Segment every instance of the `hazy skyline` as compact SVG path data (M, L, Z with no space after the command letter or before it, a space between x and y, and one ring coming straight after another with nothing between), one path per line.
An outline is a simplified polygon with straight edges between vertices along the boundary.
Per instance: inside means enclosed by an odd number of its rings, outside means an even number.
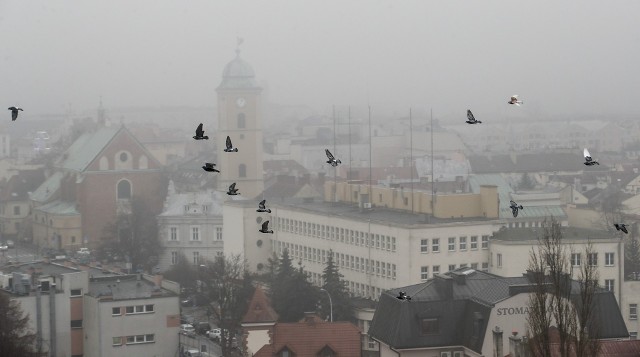
M637 1L542 1L530 2L496 1L469 2L395 1L123 1L0 1L0 33L4 43L0 52L0 96L5 107L17 105L27 109L22 115L64 112L69 104L78 111L96 108L101 95L107 107L151 106L214 106L224 65L235 57L236 37L244 38L241 56L255 68L257 81L265 86L266 99L276 104L307 105L320 112L329 112L332 105L371 106L379 110L403 113L410 108L430 108L443 117L459 115L463 122L468 108L479 118L584 115L639 115L634 99L640 88L640 26L636 23L640 5ZM519 94L525 103L520 109L506 104L510 94Z

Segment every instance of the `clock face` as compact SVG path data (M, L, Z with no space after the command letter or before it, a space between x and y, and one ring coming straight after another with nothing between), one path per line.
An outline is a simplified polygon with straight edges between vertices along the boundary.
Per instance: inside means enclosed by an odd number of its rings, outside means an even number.
M246 104L246 100L243 98L241 97L236 100L236 102L237 106L241 108L245 106Z

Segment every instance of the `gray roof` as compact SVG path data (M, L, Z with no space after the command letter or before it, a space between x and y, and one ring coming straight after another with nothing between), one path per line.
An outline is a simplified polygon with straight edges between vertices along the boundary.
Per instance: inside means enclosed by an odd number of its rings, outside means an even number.
M253 68L245 61L240 58L239 53L239 49L236 52L236 57L226 65L223 71L221 84L218 87L218 89L259 89L259 88L255 80L255 74Z
M543 172L568 171L581 172L587 167L583 165L584 160L581 149L573 153L535 153L517 154L514 161L510 155L506 154L501 154L486 156L469 156L469 160L471 167L473 173L506 173ZM605 170L605 165L597 168L597 171ZM596 171L590 168L589 171Z
M58 276L63 274L76 273L82 271L75 268L65 266L61 264L53 263L54 262L49 263L41 261L34 261L36 262L24 263L19 265L11 266L2 269L2 273L6 273L19 272L25 274L29 274L31 269L35 269L41 271L42 275L47 276Z
M68 216L77 215L81 214L77 211L75 202L56 200L48 203L41 206L36 207L37 210L48 213L56 215L63 215Z
M226 201L230 196L227 195L220 191L208 190L209 191L185 193L176 193L172 195L168 195L166 201L164 211L158 216L188 216L196 214L210 216L222 216L222 203ZM190 213L185 213L185 205L190 205ZM202 205L207 205L208 207L206 212L202 211Z
M561 227L562 236L563 240L581 240L602 239L615 240L619 239L614 232L616 231L609 232L600 230L598 230L574 227ZM506 228L495 232L491 239L493 240L512 241L522 241L537 240L542 233L544 228Z
M109 126L111 127L103 127L95 131L82 134L65 152L61 158L56 162L56 166L61 168L83 172L87 167L105 147L114 137L122 127Z
M45 202L49 200L56 193L60 187L61 181L63 176L62 172L56 172L48 177L30 196L31 200L38 202Z
M122 275L120 276L96 277L90 279L89 290L88 295L95 297L108 296L112 296L112 300L122 300L139 299L155 297L161 297L176 296L174 293L168 290L156 287L154 284L142 278L138 279L138 275Z
M495 304L521 292L526 292L530 284L526 276L506 278L468 268L461 268L454 271L442 274L421 284L398 288L383 292L379 300L369 332L370 336L396 349L420 348L454 346L463 346L480 353L491 311ZM592 332L600 338L621 338L628 337L628 332L613 293L600 288L595 297L597 325L602 329ZM439 319L439 334L421 335L421 320L430 317ZM401 290L411 297L411 301L405 301L395 298ZM573 286L578 292L579 286L575 281ZM478 329L474 331L474 323Z

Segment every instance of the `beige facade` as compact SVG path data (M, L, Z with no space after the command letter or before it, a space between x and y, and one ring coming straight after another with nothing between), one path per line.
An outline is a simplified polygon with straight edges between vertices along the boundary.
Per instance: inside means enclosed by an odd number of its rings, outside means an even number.
M48 209L49 205L33 208L32 225L34 243L41 247L47 247L59 249L64 249L73 251L85 246L82 236L82 222L80 213L63 214L57 213L53 210Z
M0 202L0 221L1 225L0 231L3 235L16 236L22 239L21 235L25 232L25 225L29 223L28 221L30 210L30 202L27 200L23 201L10 201Z
M622 297L620 304L621 312L626 324L631 339L637 339L640 328L640 320L638 320L638 309L640 306L640 281L624 281L622 284Z

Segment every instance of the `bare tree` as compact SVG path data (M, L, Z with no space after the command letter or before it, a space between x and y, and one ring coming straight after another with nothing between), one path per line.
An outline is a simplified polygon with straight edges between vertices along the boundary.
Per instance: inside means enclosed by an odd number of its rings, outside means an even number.
M527 330L530 352L536 357L548 357L552 355L549 332L554 322L559 334L558 348L560 356L595 356L599 350L599 343L595 335L598 331L594 318L594 300L598 287L598 274L596 266L591 261L593 247L589 242L583 252L575 253L575 261L571 261L573 252L563 245L561 224L552 218L543 222L544 229L537 248L532 250L530 254L529 273L534 287L529 299L529 314L527 318ZM573 266L579 267L579 273L574 277Z

